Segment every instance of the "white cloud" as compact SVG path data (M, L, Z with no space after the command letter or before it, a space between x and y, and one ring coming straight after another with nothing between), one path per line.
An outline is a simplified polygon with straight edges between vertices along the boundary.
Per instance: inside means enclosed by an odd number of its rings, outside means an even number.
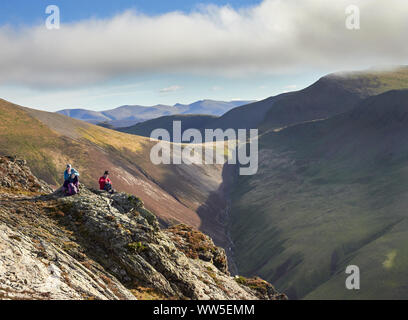
M283 73L322 69L336 70L358 68L382 64L401 64L407 62L408 44L404 30L408 30L408 0L353 0L353 4L358 5L361 13L361 30L350 31L345 26L346 17L345 8L351 4L349 0L328 1L324 0L265 0L260 5L236 11L229 7L207 6L198 11L187 14L174 12L158 16L147 16L133 11L129 11L109 19L93 19L67 24L62 23L60 30L47 30L44 25L28 29L14 29L8 25L0 28L0 83L23 84L37 86L74 86L98 82L122 76L150 73L172 72L219 75L245 75L257 73Z
M178 85L174 85L172 86L168 86L170 87L163 88L158 91L161 93L167 93L174 92L178 91L182 89L182 87Z

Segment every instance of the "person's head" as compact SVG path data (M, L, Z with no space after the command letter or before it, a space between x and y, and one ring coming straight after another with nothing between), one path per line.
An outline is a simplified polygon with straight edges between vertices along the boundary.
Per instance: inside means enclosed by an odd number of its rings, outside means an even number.
M67 164L66 168L67 172L70 172L72 167L71 164Z
M107 178L109 175L109 171L105 171L104 173L104 177Z

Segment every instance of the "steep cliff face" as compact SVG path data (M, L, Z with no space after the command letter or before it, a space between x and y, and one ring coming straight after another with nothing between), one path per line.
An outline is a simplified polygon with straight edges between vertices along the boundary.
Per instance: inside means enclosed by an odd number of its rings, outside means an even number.
M155 215L146 209L139 198L124 193L110 194L82 187L80 194L70 197L63 197L57 193L49 193L50 189L46 184L33 176L23 161L5 157L0 157L0 275L0 299L199 299L285 299L271 285L260 279L248 279L229 276L224 250L215 246L210 238L187 226L175 226L166 230L161 230Z

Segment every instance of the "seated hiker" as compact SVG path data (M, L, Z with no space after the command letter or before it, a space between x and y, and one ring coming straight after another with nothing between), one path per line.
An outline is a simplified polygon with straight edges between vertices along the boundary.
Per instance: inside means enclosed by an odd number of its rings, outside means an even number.
M69 176L67 187L65 191L66 194L69 195L74 195L78 193L79 191L79 182L78 175L75 173L71 173L70 178Z
M67 164L66 170L64 172L64 183L62 189L65 193L68 189L68 186L69 184L75 182L72 180L77 180L78 181L78 185L79 187L79 183L78 179L79 175L78 171L73 168L72 167L70 164ZM72 175L75 175L75 177L72 177ZM75 178L76 176L76 179Z
M104 174L99 180L100 190L104 190L110 193L114 193L115 191L112 186L111 181L109 178L109 172L107 171L106 170Z

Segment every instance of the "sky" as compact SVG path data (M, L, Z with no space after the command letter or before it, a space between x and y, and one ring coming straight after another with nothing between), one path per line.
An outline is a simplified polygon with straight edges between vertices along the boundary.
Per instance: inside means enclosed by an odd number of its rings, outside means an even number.
M404 30L408 30L408 2L404 0L332 0L224 0L220 1L168 0L133 1L129 0L89 0L85 1L71 0L8 0L0 2L0 97L21 105L51 111L69 108L83 108L95 110L104 110L127 104L146 105L188 103L203 99L229 100L259 100L284 92L302 89L326 74L337 71L363 69L378 66L406 64L408 48ZM47 29L46 21L54 12L46 14L46 7L53 4L59 8L60 24L58 29Z

